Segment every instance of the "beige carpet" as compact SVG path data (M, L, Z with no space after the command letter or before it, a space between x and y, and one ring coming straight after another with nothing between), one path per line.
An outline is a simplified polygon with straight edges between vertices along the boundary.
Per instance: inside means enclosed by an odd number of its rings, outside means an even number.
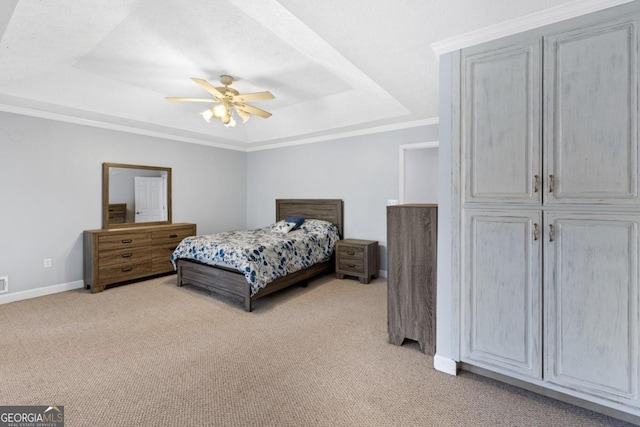
M420 352L415 342L395 347L387 343L386 316L386 281L379 279L366 286L354 280L335 280L329 275L311 282L307 288L294 287L256 301L253 313L245 313L240 305L191 288L175 286L175 276L113 288L94 296L83 289L0 306L0 405L65 405L66 426L347 426L624 426L623 422L468 373L453 377L434 370L432 358Z

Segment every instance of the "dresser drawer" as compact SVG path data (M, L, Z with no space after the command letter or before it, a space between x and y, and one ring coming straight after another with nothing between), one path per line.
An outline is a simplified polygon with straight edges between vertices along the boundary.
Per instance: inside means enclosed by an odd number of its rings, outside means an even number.
M152 248L152 257L153 273L156 274L174 271L173 263L171 263L170 259L178 243L171 243Z
M145 233L132 233L124 234L126 233L112 235L108 234L104 235L98 237L98 243L99 251L101 252L105 250L123 248L142 246L146 246L151 244L151 235L150 231Z
M154 246L158 245L162 245L174 243L174 247L181 242L184 238L195 235L195 226L185 226L179 227L169 228L165 230L152 231L152 239Z
M152 274L152 264L151 259L137 263L133 262L126 264L107 266L101 266L98 270L98 283L113 283L137 278Z
M103 250L98 253L99 266L110 266L115 265L137 263L151 260L152 255L152 251L150 247L134 247L130 248L122 248Z
M339 257L342 259L348 259L346 258L364 260L364 249L360 247L348 246L343 245L339 245Z
M358 273L364 273L364 261L360 259L350 259L340 258L338 265L338 268L340 271Z

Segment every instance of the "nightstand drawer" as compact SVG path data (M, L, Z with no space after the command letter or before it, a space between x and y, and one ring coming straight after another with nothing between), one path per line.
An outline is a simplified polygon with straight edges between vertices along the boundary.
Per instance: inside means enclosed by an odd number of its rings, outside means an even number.
M338 251L340 259L348 259L346 258L364 260L364 250L362 247L358 247L350 246L340 245Z
M341 258L339 262L339 267L338 265L340 271L358 273L364 273L364 264L363 260L353 259L345 259Z

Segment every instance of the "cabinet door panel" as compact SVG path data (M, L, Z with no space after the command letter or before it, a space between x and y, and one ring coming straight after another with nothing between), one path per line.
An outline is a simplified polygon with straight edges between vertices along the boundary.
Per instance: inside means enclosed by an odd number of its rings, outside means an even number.
M539 204L541 191L536 191L536 177L540 178L541 119L540 115L541 93L541 39L537 38L525 43L488 49L484 47L480 50L471 48L463 51L462 58L463 75L462 90L463 103L462 114L463 131L462 140L464 180L464 202L488 202L503 201Z
M638 227L640 216L575 213L547 213L544 221L554 227L553 235L546 239L545 250L545 380L567 387L615 400L637 399L638 391L638 267Z
M637 77L638 73L637 52L637 23L633 17L626 20L574 30L545 38L545 154L547 169L545 173L547 197L547 203L638 203Z
M462 360L488 369L520 375L530 378L541 378L541 285L540 280L541 246L536 230L540 230L541 213L524 211L508 212L474 211L466 210L465 215L465 268L463 274L462 304L463 322Z

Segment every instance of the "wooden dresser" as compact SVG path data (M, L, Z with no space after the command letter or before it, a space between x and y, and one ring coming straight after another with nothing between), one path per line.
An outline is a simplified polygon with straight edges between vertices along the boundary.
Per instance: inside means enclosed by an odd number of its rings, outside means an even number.
M84 231L84 275L85 287L95 293L103 291L106 285L113 284L160 274L169 273L174 271L170 258L174 248L186 237L196 235L196 224L179 223L165 225L142 226L127 228L88 230Z
M418 341L423 352L431 355L435 355L436 287L437 247L437 205L399 205L395 206L387 206L388 322L389 342L400 346L406 338Z

